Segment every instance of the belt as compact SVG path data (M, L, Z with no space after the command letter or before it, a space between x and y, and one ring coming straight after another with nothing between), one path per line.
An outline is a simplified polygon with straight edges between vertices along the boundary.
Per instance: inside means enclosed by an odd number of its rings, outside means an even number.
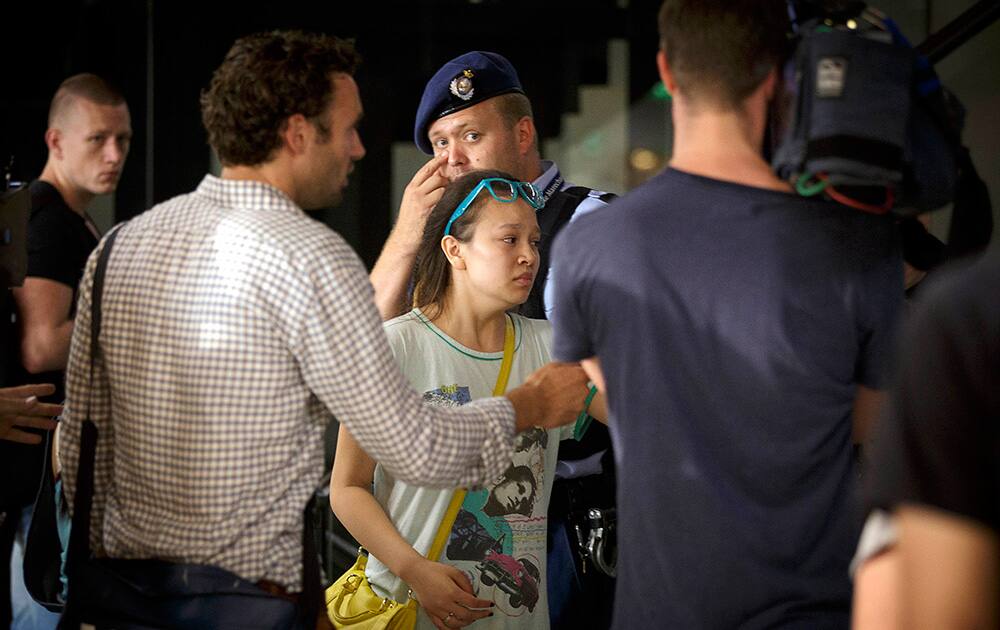
M256 583L256 586L271 595L285 599L297 605L298 605L302 594L298 592L291 593L284 587L274 582L267 580L261 580Z

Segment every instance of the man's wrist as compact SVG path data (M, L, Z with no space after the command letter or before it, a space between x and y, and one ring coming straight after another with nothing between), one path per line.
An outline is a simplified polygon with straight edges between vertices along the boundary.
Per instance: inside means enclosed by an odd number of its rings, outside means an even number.
M530 385L522 385L505 394L514 408L515 416L515 433L519 433L537 425L540 416L538 412L544 401L538 400L537 387Z

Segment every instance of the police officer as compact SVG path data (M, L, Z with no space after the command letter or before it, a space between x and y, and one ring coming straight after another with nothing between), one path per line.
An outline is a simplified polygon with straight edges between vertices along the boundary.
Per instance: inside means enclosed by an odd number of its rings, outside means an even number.
M405 190L398 219L370 276L384 320L406 311L405 300L415 256L427 214L439 199L447 182L478 168L504 170L522 181L531 181L544 195L545 205L537 214L542 233L537 279L527 302L521 308L521 314L535 318L547 318L544 296L549 274L550 248L553 238L572 218L605 206L615 195L567 183L554 162L541 159L531 104L510 61L495 52L472 51L445 63L427 83L415 118L414 141L423 152L435 156L417 172ZM592 423L580 442L562 442L549 513L549 605L553 628L608 627L613 603L614 582L605 563L589 559L583 545L601 525L607 537L614 504L614 464L606 427ZM599 508L602 519L587 519L590 508Z

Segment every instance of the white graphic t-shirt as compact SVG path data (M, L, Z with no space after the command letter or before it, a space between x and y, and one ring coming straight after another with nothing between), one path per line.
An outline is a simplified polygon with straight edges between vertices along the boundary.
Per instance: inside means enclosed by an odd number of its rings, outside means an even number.
M475 622L472 627L486 629L516 628L543 629L549 627L546 593L546 546L547 512L560 439L573 437L573 425L555 430L532 429L516 436L513 461L505 473L482 489L468 493L459 512L448 541L438 561L455 566L467 574L478 597L495 602L494 616ZM429 321L417 308L384 324L394 356L414 387L423 393L425 400L438 404L461 405L478 398L491 397L502 361L502 352L482 353L461 345ZM414 486L394 479L380 466L375 467L374 494L402 536L421 554L426 556L454 491ZM551 328L549 322L512 315L515 333L515 350L508 386L511 390L550 360ZM409 587L374 556L369 557L366 573L376 593L405 603ZM417 628L433 629L433 625L421 609Z

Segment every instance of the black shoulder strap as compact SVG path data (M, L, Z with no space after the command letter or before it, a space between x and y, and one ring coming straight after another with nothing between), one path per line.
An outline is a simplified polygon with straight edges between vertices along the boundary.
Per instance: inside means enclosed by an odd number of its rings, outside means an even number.
M98 433L96 426L90 418L90 397L94 395L93 388L88 397L86 416L81 427L81 437L77 476L77 483L69 544L67 553L66 570L67 576L72 576L77 566L90 555L89 540L91 510L94 488L94 474ZM301 613L307 627L311 627L321 608L323 595L311 508L315 500L315 495L306 506L303 533L303 587ZM100 351L98 339L101 328L103 287L107 267L113 245L121 226L120 224L108 234L98 258L93 275L91 302L91 335L90 382L93 383L94 364Z
M109 233L99 257L95 268L92 287L91 306L91 367L99 351L98 337L101 329L103 285L109 258L115 240L120 230L120 226L115 228Z
M90 520L93 491L97 435L96 425L90 419L90 401L94 393L92 388L88 395L86 414L81 426L81 437L77 475L77 483L69 544L67 554L67 575L71 575L77 564L89 555L89 540ZM91 309L90 380L92 385L94 367L99 351L98 339L101 327L101 307L104 279L108 262L113 245L119 231L120 226L111 231L106 238L95 267L92 284Z
M569 219L583 200L588 196L590 190L582 187L575 186L556 192L550 196L543 208L539 213L539 223L544 239L554 238L555 235Z
M595 192L599 192L592 189L580 186L573 186L554 193L540 214L540 228L542 232L544 241L551 242L562 228L567 224L581 203ZM616 198L616 194L602 192L595 197L604 203L609 203Z
M993 229L993 217L992 206L988 188L978 174L972 161L968 148L962 146L959 151L959 177L957 182L951 223L948 236L946 254L948 259L952 259L979 254L988 247Z
M591 195L592 189L580 186L572 186L563 190L557 191L551 196L538 216L542 237L539 253L539 262L538 273L528 299L518 310L519 314L530 318L545 319L544 300L544 290L550 264L551 246L555 237L569 221L581 203ZM603 193L597 198L607 204L616 197L613 193Z
M316 516L316 496L315 491L305 509L304 516L303 539L303 590L301 596L300 614L306 629L314 626L320 612L325 606L324 592L322 585L317 547Z

